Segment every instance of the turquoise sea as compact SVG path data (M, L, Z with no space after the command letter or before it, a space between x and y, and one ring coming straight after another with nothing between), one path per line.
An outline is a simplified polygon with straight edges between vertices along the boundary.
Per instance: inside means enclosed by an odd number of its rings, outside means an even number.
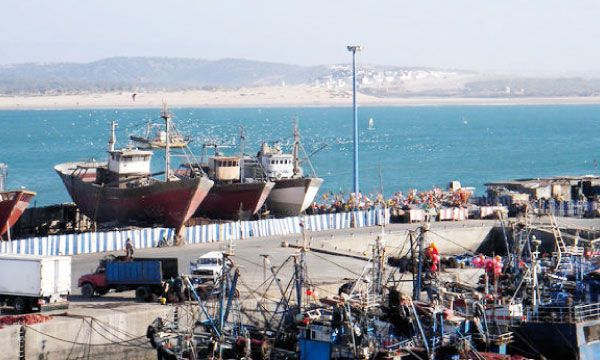
M363 107L359 109L360 133L360 180L362 192L369 193L379 191L381 170L383 187L386 194L411 188L426 190L435 185L446 186L448 181L458 179L465 186L475 186L479 195L484 193L484 182L513 178L598 173L596 158L600 161L600 106L563 106L471 106ZM31 110L0 111L0 161L9 164L8 188L24 186L37 192L37 206L70 200L53 168L56 163L79 160L105 159L110 120L119 121L118 145L126 145L128 132L137 130L150 119L159 120L159 109L121 109L81 110ZM352 184L352 109L334 107L294 108L234 108L230 109L176 108L171 109L178 128L193 137L191 148L198 156L201 152L201 144L208 140L237 145L238 128L243 125L247 132L246 153L255 153L263 141L280 141L285 144L291 141L292 119L298 119L305 148L309 153L327 144L327 148L312 156L312 162L319 176L325 179L323 191L350 191ZM159 167L165 155L156 153L154 166ZM368 130L368 118L374 119L374 130ZM237 148L231 147L224 152L236 152Z

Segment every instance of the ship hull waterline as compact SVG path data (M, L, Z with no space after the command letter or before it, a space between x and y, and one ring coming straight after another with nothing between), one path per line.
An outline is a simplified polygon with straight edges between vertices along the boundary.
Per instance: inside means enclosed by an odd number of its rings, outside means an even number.
M301 214L310 206L318 192L320 187L323 182L322 178L310 178L285 179L275 180L275 185L266 202L271 214L278 217L293 216L297 216Z
M180 179L168 182L158 181L146 186L131 188L118 188L99 185L94 183L92 179L84 179L72 174L74 163L57 165L55 169L61 178L69 194L80 210L84 214L94 221L101 223L110 222L116 222L120 225L126 225L136 222L159 224L176 229L181 229L207 195L213 184L208 178L202 177L191 179Z
M271 182L257 182L255 183L246 183L216 184L212 187L204 201L200 205L197 210L195 216L200 217L207 217L215 219L240 220L246 220L257 214L263 205L275 184Z

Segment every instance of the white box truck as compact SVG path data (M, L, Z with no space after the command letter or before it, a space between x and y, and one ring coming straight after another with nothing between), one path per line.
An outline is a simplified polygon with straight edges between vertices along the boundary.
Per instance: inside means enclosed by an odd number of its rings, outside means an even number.
M71 258L67 256L7 255L0 255L0 304L12 306L17 313L25 313L37 309L41 311L62 308L68 308L68 297L71 291Z

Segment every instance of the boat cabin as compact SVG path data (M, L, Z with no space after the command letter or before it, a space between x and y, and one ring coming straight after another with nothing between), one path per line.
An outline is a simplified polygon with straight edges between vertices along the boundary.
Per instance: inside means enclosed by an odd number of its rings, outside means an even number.
M150 165L153 152L144 150L132 149L123 149L119 150L109 151L108 170L113 173L120 175L118 176L139 175L149 175L151 171Z
M251 182L257 180L261 181L266 180L264 172L262 167L257 158L248 156L244 156L241 163L242 178L246 182Z
M163 143L166 143L167 135L166 131L165 131L162 130L157 132L155 137L154 140L155 141Z
M151 173L150 163L153 152L149 151L135 149L109 150L108 165L96 168L95 184L115 184L120 188L133 187L137 186L146 179L150 177ZM81 177L89 176L87 170L83 170Z
M292 178L294 175L294 158L292 154L287 154L283 153L279 145L275 145L272 149L268 144L264 143L259 154L259 159L268 179L279 179Z
M208 174L210 178L216 181L236 181L240 180L240 157L217 156L213 156L208 158Z

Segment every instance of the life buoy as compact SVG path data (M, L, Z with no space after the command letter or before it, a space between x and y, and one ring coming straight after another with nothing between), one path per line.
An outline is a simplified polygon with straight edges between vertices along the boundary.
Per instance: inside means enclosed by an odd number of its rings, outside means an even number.
M279 180L282 178L282 174L279 170L277 173L276 171L275 177L278 181Z

